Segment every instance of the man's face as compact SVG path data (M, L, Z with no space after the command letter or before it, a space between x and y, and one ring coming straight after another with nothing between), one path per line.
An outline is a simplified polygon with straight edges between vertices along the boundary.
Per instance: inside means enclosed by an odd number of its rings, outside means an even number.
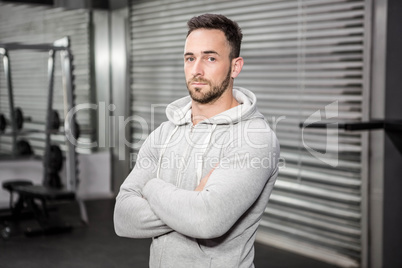
M219 30L201 29L193 31L186 39L184 55L184 67L186 82L191 98L195 101L203 104L212 102L219 98L232 83L231 74L230 47L223 32Z

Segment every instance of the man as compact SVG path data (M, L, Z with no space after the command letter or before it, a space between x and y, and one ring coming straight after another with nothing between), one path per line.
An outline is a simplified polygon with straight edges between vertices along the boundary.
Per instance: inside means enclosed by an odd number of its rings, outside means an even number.
M150 267L253 267L255 234L273 187L278 171L279 146L276 137L256 107L256 96L251 92L242 88L233 88L233 79L239 75L243 65L243 58L239 57L242 32L236 23L221 15L205 14L191 19L188 23L189 29L184 50L184 68L189 96L171 103L165 110L169 121L165 122L150 135L141 148L134 168L121 187L116 204L114 217L116 233L120 236L136 238L153 238L150 253Z

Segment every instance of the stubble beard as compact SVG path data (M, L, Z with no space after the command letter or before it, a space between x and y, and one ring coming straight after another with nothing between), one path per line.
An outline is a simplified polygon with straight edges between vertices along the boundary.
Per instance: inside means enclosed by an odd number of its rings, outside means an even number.
M229 85L231 80L231 67L224 80L220 85L215 85L213 86L211 82L209 80L201 78L193 78L186 83L190 95L193 101L194 101L201 104L205 104L212 103L221 97L224 92L225 92ZM195 93L194 91L190 89L190 84L193 82L197 82L206 83L209 85L210 89L209 91L205 93L201 93L201 88L195 87Z

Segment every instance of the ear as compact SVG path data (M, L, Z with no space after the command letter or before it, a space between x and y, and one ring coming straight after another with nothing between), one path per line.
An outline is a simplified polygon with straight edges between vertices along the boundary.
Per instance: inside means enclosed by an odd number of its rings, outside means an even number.
M232 71L231 76L232 78L236 78L238 76L242 69L244 62L243 58L241 57L237 57L239 58L234 58L232 61Z

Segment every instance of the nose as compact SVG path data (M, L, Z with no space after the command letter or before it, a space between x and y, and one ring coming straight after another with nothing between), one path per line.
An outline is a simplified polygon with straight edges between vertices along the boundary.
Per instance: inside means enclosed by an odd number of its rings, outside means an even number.
M195 60L193 65L192 68L192 73L193 77L203 76L204 74L204 70L202 62L200 59L196 59L198 60Z

